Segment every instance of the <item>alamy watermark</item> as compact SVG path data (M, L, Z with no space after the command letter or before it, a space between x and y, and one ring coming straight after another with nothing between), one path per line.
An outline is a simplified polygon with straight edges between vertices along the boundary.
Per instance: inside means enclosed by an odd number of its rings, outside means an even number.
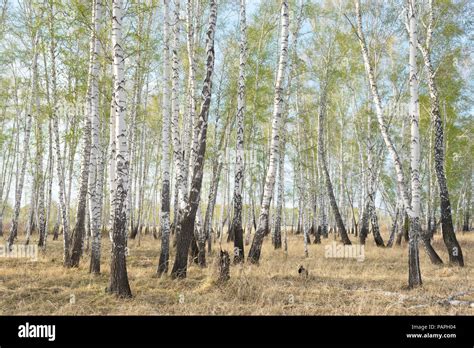
M0 258L25 258L30 259L33 261L38 261L38 245L12 245L9 249L8 244L3 244L5 245L0 245Z
M325 258L353 258L358 260L356 261L363 262L365 259L365 249L364 245L357 244L349 245L345 245L337 244L335 241L330 244L325 246Z

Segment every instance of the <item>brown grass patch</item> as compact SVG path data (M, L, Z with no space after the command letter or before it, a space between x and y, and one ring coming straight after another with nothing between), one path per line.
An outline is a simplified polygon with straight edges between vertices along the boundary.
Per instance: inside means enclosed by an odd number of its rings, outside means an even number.
M352 259L335 259L325 258L325 246L333 242L332 236L320 245L310 245L309 258L304 258L302 236L289 236L289 255L280 250L273 250L269 238L265 239L260 266L246 264L231 267L231 279L225 284L216 283L215 252L207 256L208 266L205 270L190 264L187 279L179 281L166 276L159 278L155 276L160 244L149 235L141 237L140 246L137 241L129 241L130 255L127 261L130 283L134 297L129 300L121 300L104 292L108 283L110 244L107 237L103 239L102 275L93 276L88 273L89 255L85 255L78 269L65 269L62 265L62 241L49 241L47 253L39 256L36 262L23 259L0 258L0 315L113 315L201 315L206 314L237 315L319 315L441 315L474 314L474 308L467 306L455 306L443 305L441 301L456 293L474 291L473 269L474 234L457 235L465 257L465 267L433 266L421 249L421 262L423 287L415 290L406 290L407 276L407 247L377 248L369 237L365 250L365 259L362 263ZM436 235L433 244L443 260L447 261L447 254L440 235ZM297 270L300 263L310 272L306 279L299 276ZM474 293L458 298L465 301L474 301ZM232 244L225 244L225 248L232 250ZM71 297L75 297L75 303L70 303Z

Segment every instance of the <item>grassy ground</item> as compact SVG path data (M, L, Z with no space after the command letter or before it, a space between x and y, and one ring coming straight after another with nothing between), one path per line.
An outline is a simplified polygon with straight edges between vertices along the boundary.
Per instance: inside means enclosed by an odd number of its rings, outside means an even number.
M320 245L309 245L309 258L304 258L302 236L289 236L289 254L273 250L269 237L265 239L260 266L231 266L231 279L225 284L216 283L215 252L208 259L208 266L205 270L193 265L189 267L187 280L176 281L166 277L159 279L154 276L160 249L159 241L153 239L150 235L144 236L139 240L129 241L130 255L127 262L130 283L134 297L128 300L121 300L105 293L109 275L109 256L110 244L107 238L103 239L102 275L92 276L88 274L89 255L83 259L79 269L66 269L62 267L62 241L49 241L47 253L39 256L37 262L24 259L0 258L0 315L52 314L57 315L180 315L203 314L236 315L311 315L315 314L338 315L397 315L474 314L474 308L464 305L445 305L438 303L456 293L474 291L474 234L457 235L464 253L466 266L462 268L431 265L425 253L421 250L421 267L424 287L407 291L407 246L384 249L374 246L370 235L365 250L365 260L325 258L325 246L333 242L332 235ZM441 236L437 235L432 243L443 259L447 261L447 255ZM308 278L300 277L297 271L300 264L309 270ZM458 299L474 301L474 293ZM224 244L226 249L231 250L232 244Z

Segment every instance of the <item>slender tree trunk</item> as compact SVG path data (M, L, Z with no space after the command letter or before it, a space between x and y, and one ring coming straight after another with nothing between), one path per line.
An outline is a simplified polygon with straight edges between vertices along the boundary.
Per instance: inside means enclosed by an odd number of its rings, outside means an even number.
M214 69L214 38L217 15L217 1L211 0L208 29L206 34L207 38L206 43L206 72L202 92L203 101L201 107L198 121L195 126L199 129L198 149L193 167L190 194L186 204L179 214L179 219L177 227L177 245L176 256L171 275L174 278L186 278L189 245L194 232L195 219L199 204L202 184L204 163L204 158L206 150L207 126L211 99L212 83L212 77Z
M38 218L38 222L39 240L43 239L43 243L44 243L46 231L45 208L44 194L44 190L45 176L43 172L43 154L44 150L43 143L42 122L38 117L36 124L37 129L36 134L37 134L36 143L36 170L37 168L36 181L37 191L36 193L38 205L37 208ZM40 109L40 101L39 94L35 93L36 106L37 114ZM35 69L35 73L38 74L38 69L36 65ZM39 90L39 86L37 86L35 90ZM39 79L35 79L37 83Z
M27 224L25 234L26 235L25 240L25 245L28 245L31 237L31 235L34 231L36 227L35 224L36 199L37 183L38 179L34 172L33 175L31 187L29 212Z
M394 242L396 233L398 228L398 220L400 208L399 210L398 206L395 215L394 219L393 217L392 228L391 233L389 239L387 243L387 247L390 248L392 247Z
M371 129L372 123L371 114L372 113L368 112L367 120L368 118L367 130L368 134L367 139L367 146L368 170L369 174L368 183L368 195L367 200L368 204L366 206L371 222L372 230L375 242L377 246L381 247L385 246L383 240L380 234L376 209L375 204L375 200L376 192L375 188L376 174L376 169L373 164L372 155L374 151L374 144L371 138Z
M196 54L195 49L198 43L199 38L198 17L201 17L199 2L194 5L192 0L187 0L186 9L187 40L186 44L188 55L188 110L184 122L184 137L183 141L184 153L184 169L185 185L187 190L192 179L191 176L192 171L197 152L198 142L198 130L194 127L197 121L196 104L196 63L195 58ZM200 252L205 252L205 250Z
M187 193L185 173L184 150L181 141L181 137L179 123L179 72L178 49L179 29L180 20L179 17L179 2L175 2L173 13L173 28L172 65L172 73L171 110L171 124L173 147L173 151L175 166L175 176L176 182L175 189L175 193L177 200L175 206L176 213L174 218L175 220L175 230L180 220L180 211L184 209Z
M208 252L211 252L212 242L212 224L217 196L223 164L222 155L223 148L227 148L228 140L228 133L231 127L229 127L229 117L227 117L220 133L220 137L218 137L217 126L221 117L220 110L221 100L222 84L223 72L219 82L219 87L217 92L216 119L215 126L216 124L215 138L220 140L213 150L217 153L212 162L212 176L208 199L208 204L206 210L204 224L204 232L206 236L208 244Z
M410 201L400 158L389 135L387 126L383 117L383 111L377 85L375 79L362 29L362 20L360 8L360 1L356 0L357 24L357 33L363 56L365 68L369 81L372 96L376 109L376 113L380 131L395 165L397 177L397 182L400 194L403 199L404 207L410 218L411 224L409 247L409 279L408 283L410 288L422 285L421 274L419 264L418 244L419 230L419 217L412 207L412 203L417 203L417 198L412 202ZM416 181L416 174L412 173L412 186L419 189L419 182ZM413 17L412 31L410 29L410 40L416 33L416 24ZM416 68L416 59L414 62L414 68L411 63L413 59L413 50L410 46L410 69ZM416 148L413 148L412 158L414 164L416 161ZM413 82L412 74L416 78L416 70L414 75L412 70L409 78L412 84ZM416 122L412 118L412 128L415 129ZM419 105L412 105L412 111ZM412 94L412 104L415 100ZM416 103L418 102L418 98L416 98ZM412 136L415 136L415 130Z
M326 79L325 86L323 86L323 90L321 98L319 115L318 120L318 152L322 169L325 179L326 184L326 188L332 210L334 214L336 222L342 241L344 245L350 245L351 242L348 236L338 207L330 177L326 159L324 143L323 136L324 138L324 119L326 111L326 107L327 83L327 76L324 78Z
M242 219L242 195L244 179L244 130L245 106L245 82L246 78L245 73L247 43L246 36L246 0L240 0L240 54L239 77L237 112L237 124L236 155L233 204L234 206L234 215L231 228L234 239L234 264L241 263L244 261L244 249Z
M451 207L444 165L444 157L445 153L444 148L444 135L443 124L440 113L438 92L435 80L436 72L433 68L431 61L430 43L432 35L433 15L432 0L429 0L429 19L426 45L424 48L419 42L415 35L413 46L416 51L416 44L422 53L427 75L431 106L431 116L433 120L435 133L434 152L435 168L439 189L441 212L441 219L443 239L448 251L449 257L449 262L461 267L464 266L464 262L462 250L457 240L454 230L452 219ZM411 21L417 22L413 13L410 19L410 33L411 31Z
M292 89L293 75L294 77L297 64L297 52L299 32L301 27L303 6L300 6L300 10L296 19L293 32L292 30L293 41L291 50L292 52L292 57L289 62L289 69L287 87L285 99L284 111L280 133L281 138L280 145L280 156L278 166L278 180L274 230L273 228L272 241L275 249L280 249L282 246L281 225L282 221L282 214L284 214L285 195L284 190L285 156L286 139L285 130L286 120L287 120L290 108L290 96ZM299 100L298 95L299 87L299 79L297 75L296 92L296 114L299 115ZM298 135L300 131L299 124L298 124Z
M50 46L51 68L51 105L53 125L53 129L55 141L59 190L59 201L58 218L61 217L63 234L63 258L64 266L67 266L70 259L70 245L69 222L69 213L66 202L66 198L64 161L62 160L60 143L59 126L59 115L57 99L57 90L56 67L55 59L56 55L56 48L54 30L54 2L50 1L50 31L51 41Z
M369 210L369 202L367 199L365 206L364 206L360 224L359 242L361 245L365 245L365 243L369 230L369 216L370 218Z
M0 237L4 236L3 235L3 219L5 210L7 206L14 171L14 168L17 156L18 151L17 151L19 139L19 133L20 131L18 126L20 113L17 107L17 112L16 112L14 124L16 127L16 132L14 140L12 139L12 143L14 142L14 146L12 150L13 151L9 151L8 160L12 154L13 156L11 162L9 170L7 165L9 160L6 161L5 166L5 170L2 181L7 176L6 171L8 170L9 174L8 175L8 179L2 183L2 195L0 195L0 201L1 205L0 210ZM6 191L3 199L3 191L4 183L6 186ZM16 106L18 106L17 99L17 95L15 91Z
M187 0L186 9L187 42L188 60L188 108L187 119L184 125L184 133L183 146L185 150L184 160L185 162L185 171L186 189L188 189L187 185L190 181L189 175L192 171L193 163L195 159L197 147L197 139L198 135L194 126L196 122L196 107L195 84L196 67L195 60L195 44L197 40L195 33L193 20L198 14L199 9L195 12L192 0Z
M163 34L164 46L163 69L163 88L162 129L162 157L161 162L162 180L161 203L160 225L161 233L161 249L157 273L160 277L164 273L168 273L169 259L170 219L170 123L169 100L169 25L168 21L169 13L169 0L164 0L164 13Z
M92 22L94 27L90 43L89 63L88 84L88 88L86 102L86 114L84 119L83 136L83 153L81 169L79 194L78 201L78 206L76 214L76 223L72 235L72 249L68 267L78 267L82 253L84 236L86 232L86 213L88 194L90 192L94 194L96 182L95 178L96 168L96 155L91 156L91 133L92 119L94 118L92 109L97 106L97 102L95 92L95 80L97 76L96 49L95 36L96 27L98 20L94 18L97 10L96 0L93 3L93 13ZM89 189L89 180L91 176L91 186Z
M109 238L112 243L113 240L112 235L112 231L114 220L115 207L114 207L116 187L115 185L116 167L116 155L117 151L116 136L116 117L114 117L115 113L115 104L114 106L115 99L114 95L115 91L112 89L112 95L110 108L110 112L109 139L109 145L110 149L109 156L109 202L110 207L109 226ZM114 77L112 73L112 84L114 84Z
M23 141L23 157L21 161L21 167L16 187L15 198L15 203L13 211L13 215L10 232L7 243L10 251L18 232L18 226L21 202L23 190L24 181L28 159L28 153L32 122L32 108L34 100L33 96L36 85L36 74L33 72L36 70L38 53L37 49L39 38L39 33L38 31L33 39L33 55L31 67L31 99L28 105L28 109L26 113L26 118L25 133Z
M288 58L288 29L289 23L288 4L288 0L282 0L281 5L281 12L280 19L281 23L280 44L279 59L275 87L271 138L270 153L270 157L264 185L263 196L258 224L251 247L249 252L248 259L251 263L258 263L260 256L264 237L269 227L269 211L274 189L280 143L280 126L282 117L283 101L283 80Z
M195 224L194 236L196 241L197 253L196 258L197 256L197 262L200 267L206 267L206 235L204 231L201 212L200 206L199 204L196 215Z
M47 177L47 198L46 211L43 224L44 228L42 232L40 227L40 231L38 243L38 247L43 248L41 249L46 250L46 246L47 240L51 208L52 186L53 163L52 136L52 130L51 119L49 119L48 124L48 131L49 145L48 152L47 175L43 179L43 191L45 182Z
M91 221L91 234L92 240L89 272L95 274L100 274L101 236L100 230L101 216L101 202L102 188L99 182L103 180L103 168L102 153L99 141L99 129L100 125L99 112L99 96L98 83L99 65L98 58L100 50L100 43L98 39L98 34L100 31L100 25L102 14L102 0L95 0L92 17L92 22L94 26L91 34L90 51L90 67L88 105L90 114L86 116L90 119L91 127L90 181L90 201L89 201Z
M208 204L205 215L204 228L207 236L208 246L208 252L211 252L212 240L212 223L217 196L217 192L220 180L220 174L222 170L223 163L220 161L213 165L212 177L211 181L211 185L208 198Z
M418 238L420 231L420 211L421 207L420 200L420 180L419 176L420 158L419 116L419 104L418 91L419 85L418 78L416 46L417 40L417 26L415 17L416 5L416 0L409 0L409 15L410 21L409 40L409 74L410 106L411 128L411 144L410 148L411 156L411 206L412 212L411 221L411 228L409 236L409 288L421 285L421 275L419 267L418 254Z
M275 224L273 236L273 244L275 249L281 249L282 245L281 228L281 224L283 208L284 200L284 169L285 147L285 141L283 133L281 143L280 156L278 168L278 177L277 200L277 205L275 215Z
M127 224L127 216L126 205L128 182L128 166L129 168L128 156L127 127L125 121L125 111L126 107L125 100L124 53L122 47L122 0L113 0L112 15L112 36L113 58L114 88L114 113L113 115L116 119L116 144L117 144L115 181L114 214L112 253L110 272L110 284L107 291L115 294L120 297L131 297L132 295L129 284L126 264L127 242L126 234Z

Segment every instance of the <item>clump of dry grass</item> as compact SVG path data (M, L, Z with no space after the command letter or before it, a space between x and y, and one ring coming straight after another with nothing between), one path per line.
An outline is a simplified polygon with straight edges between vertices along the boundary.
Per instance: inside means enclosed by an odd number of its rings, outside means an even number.
M323 240L321 245L310 245L308 258L304 257L302 236L289 236L289 252L274 250L269 240L265 239L260 266L245 264L231 267L231 279L224 284L216 282L216 265L217 245L212 255L207 255L208 267L203 270L196 265L190 265L187 278L183 280L172 280L168 275L158 279L155 275L160 246L151 236L142 236L138 247L138 241L129 241L128 274L134 298L125 300L106 294L105 289L108 283L110 242L103 237L102 275L93 276L88 273L89 255L85 255L78 269L65 269L62 265L62 241L49 241L47 254L41 254L36 262L23 259L0 258L0 314L11 315L51 314L56 315L186 315L190 314L253 315L312 315L316 314L337 315L405 315L474 314L474 308L464 305L446 305L441 302L456 293L474 291L472 254L474 250L474 234L457 235L463 249L466 267L434 266L421 250L421 265L424 287L407 291L407 251L405 246L390 248L377 248L370 238L365 248L365 260L325 258L325 247L333 242L332 237ZM433 244L444 261L448 259L441 237L436 235ZM309 272L308 278L298 275L298 265L303 265ZM473 294L466 294L459 300L474 301ZM232 249L232 244L225 244L223 248Z

